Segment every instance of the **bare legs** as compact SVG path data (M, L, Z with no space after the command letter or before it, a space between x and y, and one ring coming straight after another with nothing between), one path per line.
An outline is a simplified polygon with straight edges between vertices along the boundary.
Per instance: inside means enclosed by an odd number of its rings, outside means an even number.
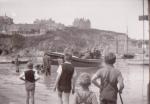
M51 69L47 68L45 71L46 76L51 75Z
M16 65L16 72L19 73L19 65Z
M25 91L27 92L26 103L27 104L29 104L30 92L29 91Z
M59 103L57 104L63 104L62 96L62 92L59 92L58 90L58 97Z
M31 91L27 91L27 93L26 104L29 104L29 99L31 98L31 103L34 104L34 92L36 91L32 90ZM31 94L31 97L30 96Z
M59 92L58 90L58 96L59 104L69 104L69 99L70 93L63 93L64 101L63 103L62 92Z
M64 104L69 104L69 99L70 93L64 93Z

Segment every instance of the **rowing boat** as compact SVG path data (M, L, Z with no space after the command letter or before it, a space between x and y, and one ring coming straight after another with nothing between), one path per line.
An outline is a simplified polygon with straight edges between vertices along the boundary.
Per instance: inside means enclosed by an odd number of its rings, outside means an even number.
M102 61L102 59L84 59L74 56L72 58L72 64L76 67L99 67L101 65ZM56 52L52 52L48 53L49 57L50 55L52 59L52 65L58 65L58 63L57 59L62 58L64 58L64 54Z
M19 64L24 64L28 63L28 60L19 60ZM15 64L15 61L13 60L10 62L13 64Z
M136 55L135 58L126 60L128 64L133 65L149 65L149 56L146 56L142 54L140 55Z
M10 57L6 56L8 57L4 56L0 56L0 60L1 58L0 63L1 64L12 64L10 63L15 64L15 60L13 59L11 58L13 57ZM23 58L19 59L19 64L25 64L30 60L26 59L21 59Z

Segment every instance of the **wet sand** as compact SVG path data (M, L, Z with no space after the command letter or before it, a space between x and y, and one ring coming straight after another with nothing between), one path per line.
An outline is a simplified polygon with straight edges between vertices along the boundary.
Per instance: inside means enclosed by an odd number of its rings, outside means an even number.
M0 104L10 104L9 99L2 94L0 96Z

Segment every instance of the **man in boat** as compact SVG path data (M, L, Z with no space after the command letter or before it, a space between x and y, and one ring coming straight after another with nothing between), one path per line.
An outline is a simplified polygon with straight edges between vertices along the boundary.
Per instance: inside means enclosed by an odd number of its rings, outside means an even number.
M87 49L87 50L81 58L84 59L92 59L93 58L93 54L90 49Z
M51 61L52 61L50 56L48 56L47 52L44 53L43 62L43 68L45 72L46 77L47 75L51 75Z
M95 59L99 59L101 57L101 53L100 50L99 50L95 48L94 47L93 58Z
M97 71L94 75L92 79L93 84L99 88L100 90L100 101L101 103L99 104L117 104L117 94L118 92L121 93L124 87L123 78L121 72L114 67L113 64L115 63L116 59L116 57L114 53L107 53L104 58L105 62L106 65L101 69ZM101 81L101 83L99 83L98 84L97 79L100 79Z

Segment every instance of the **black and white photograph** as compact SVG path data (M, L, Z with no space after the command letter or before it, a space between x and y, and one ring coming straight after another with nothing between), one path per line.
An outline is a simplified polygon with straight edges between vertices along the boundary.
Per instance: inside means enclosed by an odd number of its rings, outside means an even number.
M150 0L0 0L0 104L150 104L150 71L149 64L150 58L149 54L150 20Z

